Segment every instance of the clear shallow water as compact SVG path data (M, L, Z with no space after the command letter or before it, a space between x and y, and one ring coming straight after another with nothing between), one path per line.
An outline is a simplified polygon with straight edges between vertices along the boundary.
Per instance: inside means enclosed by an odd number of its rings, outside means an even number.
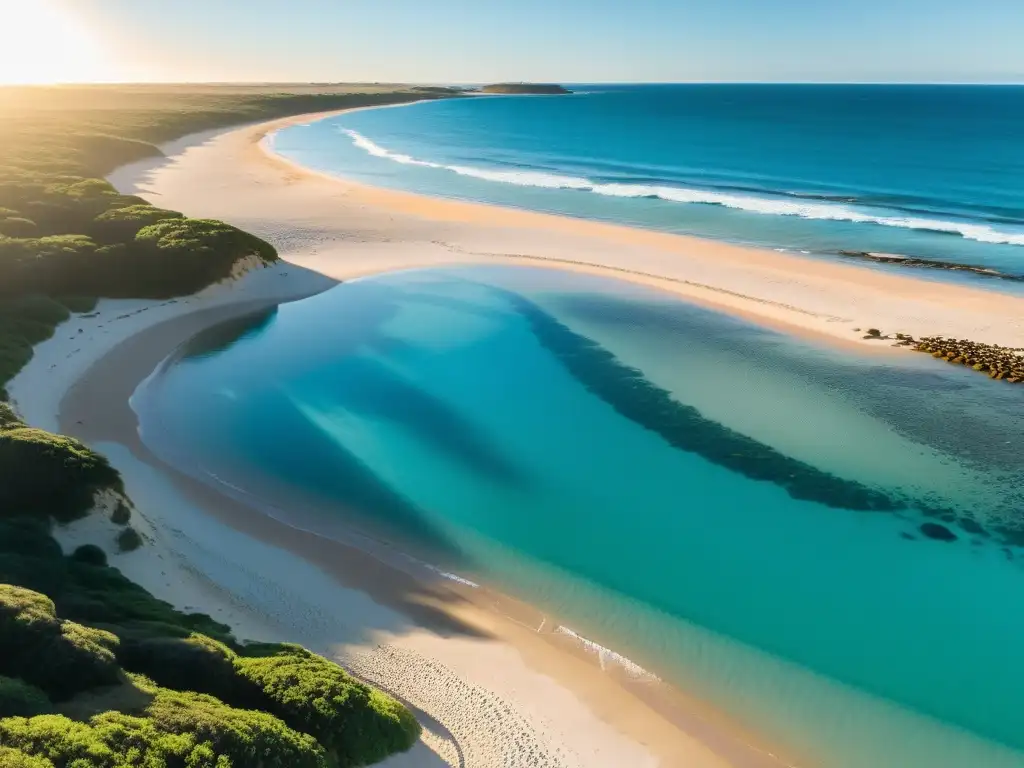
M577 94L564 97L491 97L424 103L398 109L367 110L283 130L274 139L276 151L307 166L385 186L828 255L843 250L883 252L976 265L1024 276L1024 86L820 86L674 85L669 86L583 86ZM1018 284L985 280L1001 290L1021 290ZM969 279L940 271L922 273L942 279Z
M302 524L327 531L341 519L374 536L394 539L444 568L516 593L562 617L565 624L717 705L815 764L848 768L1024 765L1024 614L1015 608L1024 585L1024 549L1004 544L1000 527L1019 522L1024 422L1020 391L919 357L857 359L783 337L634 286L545 270L504 268L422 270L350 282L313 298L203 334L173 357L134 397L146 443L174 463L282 504L286 497L309 502ZM933 541L919 534L925 511L948 516L956 542ZM652 407L659 416L655 430L642 424ZM629 366L643 375L619 387ZM676 406L667 408L657 393L670 393Z

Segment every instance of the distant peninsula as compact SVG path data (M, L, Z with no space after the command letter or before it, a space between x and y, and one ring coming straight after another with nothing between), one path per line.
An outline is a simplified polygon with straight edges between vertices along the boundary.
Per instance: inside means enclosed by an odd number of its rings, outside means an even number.
M478 92L494 94L545 95L563 95L569 94L573 92L560 85L554 84L510 83L501 83L482 86Z

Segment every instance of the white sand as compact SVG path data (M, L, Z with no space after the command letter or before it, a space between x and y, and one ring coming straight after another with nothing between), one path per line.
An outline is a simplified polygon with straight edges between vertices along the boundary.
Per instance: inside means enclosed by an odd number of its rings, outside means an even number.
M612 225L378 189L308 171L262 150L266 133L310 117L242 128L193 145L169 164L143 172L130 166L112 178L121 190L141 194L159 205L192 214L221 218L271 240L293 261L339 279L396 268L470 262L528 263L604 273L661 287L713 306L766 323L878 350L890 348L861 338L852 328L873 328L917 336L938 334L1012 346L1024 346L1024 298L844 263Z
M390 569L364 554L288 528L165 467L140 444L126 399L157 362L201 328L259 306L313 294L344 278L388 270L448 263L523 263L597 272L644 282L765 323L839 342L868 345L851 328L872 327L921 335L939 333L1024 346L1024 302L1012 297L833 263L620 227L378 190L309 173L266 155L258 145L267 130L287 121L176 141L168 161L148 161L121 169L111 178L119 189L193 216L223 219L273 241L286 261L186 299L168 302L102 301L93 317L77 316L62 326L8 388L20 412L31 424L80 436L111 458L139 510L133 523L148 540L143 550L111 558L129 577L180 608L205 612L231 625L240 637L301 642L336 659L411 704L428 730L421 745L388 763L395 766L737 766L781 765L706 710L655 683L628 684L579 647L540 631L536 613L519 624L471 589ZM99 514L59 532L66 546L94 540L110 548L116 529Z

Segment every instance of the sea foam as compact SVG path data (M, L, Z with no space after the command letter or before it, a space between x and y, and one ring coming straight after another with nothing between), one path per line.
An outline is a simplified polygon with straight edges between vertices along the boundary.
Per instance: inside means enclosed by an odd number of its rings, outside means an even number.
M555 633L565 635L573 639L589 652L597 655L602 669L606 669L609 664L620 667L632 677L652 681L660 681L660 678L624 656L585 637L562 624L555 629Z
M998 230L989 225L908 215L826 202L775 198L655 184L604 183L585 178L531 170L517 170L509 171L438 163L419 159L383 148L362 134L349 129L342 129L355 146L376 157L407 165L444 170L466 177L527 187L584 191L610 197L658 199L673 203L713 205L764 215L792 216L809 219L872 224L890 227L945 233L984 243L1024 246L1024 232Z

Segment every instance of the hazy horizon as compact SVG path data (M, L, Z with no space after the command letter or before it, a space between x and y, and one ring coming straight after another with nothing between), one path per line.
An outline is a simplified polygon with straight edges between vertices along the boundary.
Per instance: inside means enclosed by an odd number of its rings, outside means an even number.
M1019 84L1024 82L1024 51L1017 32L1024 28L1024 4L1001 0L978 0L968 6L953 0L866 0L852 7L828 7L810 0L692 0L684 5L670 0L639 0L628 7L606 0L568 0L556 6L537 0L483 7L465 0L440 0L425 14L421 5L409 0L370 5L317 0L254 0L243 7L229 0L180 0L170 13L154 4L117 0L0 0L0 9L13 32L0 54L0 84L105 83L482 83L514 80L599 84L660 83L806 83Z

